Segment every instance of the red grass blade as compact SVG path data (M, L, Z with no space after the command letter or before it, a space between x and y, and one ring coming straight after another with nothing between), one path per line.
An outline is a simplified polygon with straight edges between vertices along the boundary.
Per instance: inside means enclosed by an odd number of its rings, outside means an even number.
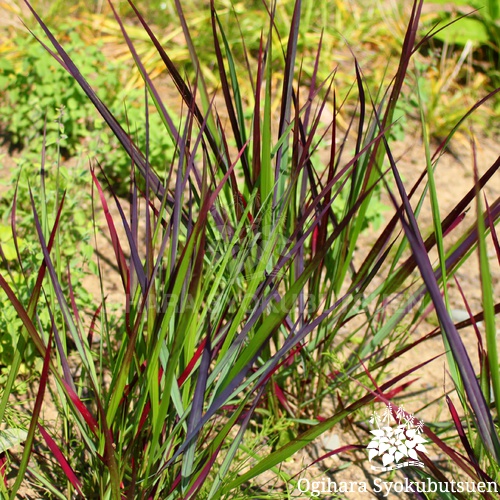
M95 185L96 185L104 212L108 226L116 259L122 280L122 283L125 291L128 291L129 285L129 271L125 257L117 233L112 216L109 210L107 202L102 188L95 174L94 168L91 168L91 174Z
M14 498L24 478L25 473L27 469L32 450L35 434L43 402L49 374L52 337L52 332L51 330L45 352L43 366L41 374L39 387L31 417L30 423L27 436L25 443L17 478L11 490L11 498Z
M485 195L484 199L485 201L486 211L488 215L487 219L490 230L493 243L496 253L498 261L500 265L500 246L493 219L488 202Z
M41 424L38 423L38 428L44 439L47 445L53 454L56 460L60 465L64 472L66 476L73 486L81 496L84 496L81 488L82 486L81 482L76 475L70 464L67 461L57 444L50 435L44 428Z
M72 388L64 379L63 381L66 389L71 400L89 426L89 427L94 434L97 435L98 425L96 421L92 415Z

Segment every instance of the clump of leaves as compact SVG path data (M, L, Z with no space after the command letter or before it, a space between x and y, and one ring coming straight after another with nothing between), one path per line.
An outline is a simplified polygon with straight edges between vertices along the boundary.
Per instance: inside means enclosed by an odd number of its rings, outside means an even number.
M496 395L500 385L497 375L482 368L480 384L458 331L448 312L447 283L476 247L480 248L488 342L483 354L491 366L498 366L491 324L495 313L485 259L485 239L500 219L498 199L484 212L478 201L477 221L457 244L448 248L443 236L455 227L480 190L500 168L500 159L477 178L471 189L441 220L433 174L451 134L432 156L422 112L425 168L414 186L404 186L388 137L411 59L420 44L416 38L422 2L414 1L393 84L371 101L358 63L354 61L356 77L352 94L359 115L342 135L336 119L345 102L337 101L334 73L325 81L316 79L322 58L320 44L307 87L301 78L298 48L302 2L296 0L287 37L276 31L274 3L267 12L269 28L260 40L256 66L238 70L220 18L211 1L210 22L222 97L218 101L209 93L180 1L174 2L197 78L191 81L183 77L133 3L129 3L170 74L185 104L181 124L173 119L146 70L118 13L114 14L149 93L144 107L146 148L142 151L88 84L70 56L35 12L36 18L64 64L112 130L131 160L129 215L114 192L107 194L93 167L90 174L107 223L120 287L126 303L118 324L110 324L105 296L96 305L92 327L86 332L58 277L55 248L64 204L61 198L53 225L43 229L45 202L31 201L35 225L43 257L28 305L24 307L1 274L0 283L23 322L23 339L33 344L43 362L38 393L16 479L7 493L13 499L27 473L32 473L45 489L57 490L32 455L33 443L42 441L58 461L66 478L65 495L152 499L225 498L263 472L272 471L294 486L294 480L276 467L332 428L375 400L387 402L406 387L397 383L430 361L424 360L389 379L384 370L398 356L432 336L441 334L448 349L449 368L469 421L468 463L427 428L423 431L456 463L461 472L477 481L499 468L500 446L488 392L491 383ZM354 255L376 187L386 190L394 211L374 243L358 261ZM177 147L166 160L170 168L165 179L149 163L150 127L149 98ZM260 416L273 415L280 426L266 455L260 456L245 446L245 432ZM46 273L46 286L55 299L50 311L60 311L66 328L42 332L35 320ZM53 376L65 431L48 427L39 419L49 378ZM416 341L410 337L429 306L434 308L441 327ZM417 218L427 192L432 199L433 233L424 241ZM412 290L394 312L386 308L388 297L401 298L400 290ZM23 352L16 351L5 394L17 375ZM328 141L324 163L316 166L311 158L327 137ZM68 350L70 340L75 344L80 371L71 371ZM334 111L326 129L320 132L321 117L330 102ZM243 99L239 80L251 81L250 105ZM432 477L441 481L445 474L428 459ZM322 400L335 393L334 406L325 415ZM251 461L243 472L235 461L243 452ZM113 219L108 206L111 198L120 215ZM432 266L430 252L438 248L439 264ZM101 332L99 347L91 342L97 328ZM6 412L7 396L0 401L0 418ZM342 192L347 195L340 207L333 205ZM453 412L452 417L461 438L464 434ZM144 222L145 238L139 238L140 221ZM125 238L118 237L117 225L124 227ZM409 327L396 329L404 318ZM346 145L353 132L353 150ZM281 426L285 415L290 425Z

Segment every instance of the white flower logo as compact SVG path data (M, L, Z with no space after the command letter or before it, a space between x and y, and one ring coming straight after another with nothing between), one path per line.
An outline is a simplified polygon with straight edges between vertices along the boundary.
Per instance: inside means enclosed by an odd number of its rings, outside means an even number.
M377 414L374 414L370 420L370 423L376 423L378 428L371 431L374 436L366 448L369 450L369 459L370 463L375 457L381 457L384 468L372 466L372 469L379 470L392 470L410 465L423 467L423 463L419 461L417 451L426 452L424 444L427 441L420 435L424 424L421 422L415 422L415 418L411 415L406 414L402 408L399 408L395 420L392 416L392 410L389 404L382 418ZM397 423L397 426L393 427L383 424L390 424L391 419ZM401 459L409 458L413 461L401 463Z

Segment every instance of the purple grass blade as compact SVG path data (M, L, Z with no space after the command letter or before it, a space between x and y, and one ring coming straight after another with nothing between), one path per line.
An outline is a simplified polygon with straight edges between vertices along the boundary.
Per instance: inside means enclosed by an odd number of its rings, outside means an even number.
M453 227L460 218L474 198L476 194L476 189L482 189L500 168L500 156L481 177L476 186L472 187L460 201L455 206L445 218L441 224L443 235ZM390 290L397 286L397 284L405 280L415 269L416 263L413 254L402 264L394 280L394 285ZM428 253L436 243L436 237L434 232L425 240L425 248ZM426 172L424 169L419 179L415 184L409 194L410 199L417 186L425 176ZM396 214L389 224L393 226L398 216ZM367 256L367 261L370 261Z
M192 274L189 287L189 295L192 296L196 296L196 295L200 282L203 278L204 266L203 264L205 255L206 245L206 225L203 226L199 241L199 246L192 269Z
M245 140L241 133L242 132L236 114L225 67L222 52L217 34L217 28L216 23L220 24L218 29L222 29L215 9L214 0L210 0L211 10L211 22L214 45L221 86L226 106L225 109L227 111L238 150L242 150ZM248 189L252 192L253 186L250 174L247 155L245 152L241 158L243 171Z
M359 112L359 118L358 129L356 137L355 155L358 155L362 145L364 125L366 110L366 100L361 73L357 60L355 59L356 80L359 94L359 103L360 107ZM356 193L358 184L358 160L356 160L352 170L352 185L349 195L350 198L349 203L351 204Z
M172 222L171 245L170 252L171 256L170 260L171 264L170 272L173 273L176 261L175 257L178 251L178 244L180 235L181 225L180 227L182 206L183 187L183 165L185 161L185 157L188 153L188 151L180 148L178 162L178 166L176 170L177 175L175 181L174 200L171 217ZM192 115L190 114L185 126L182 138L183 143L189 136L192 119ZM188 172L186 172L186 180L188 176Z
M154 263L153 234L151 228L150 190L148 177L146 177L145 207L146 223L146 285L149 289L149 280L153 271ZM146 149L146 169L150 168L149 160L150 148L150 122L148 98L147 90L145 88L145 109ZM137 206L133 213L135 217L135 231L136 241L138 241L138 236L139 218L138 209ZM137 201L137 183L134 181L134 196ZM152 301L154 301L154 287L152 290Z
M315 61L312 74L311 79L309 86L309 94L308 99L312 103L314 90L316 89L316 84L319 67L320 63L320 59L323 42L324 34L324 29L322 28L318 45L316 52ZM304 119L303 121L305 130L307 130L309 122L309 117L311 109L309 105L305 112Z
M187 426L187 435L191 434L196 425L201 419L202 415L206 390L206 386L210 368L211 352L211 328L209 323L205 344L196 382L196 385L188 421ZM194 450L199 433L200 432L192 433L196 436L192 440L188 453L193 453L189 460L193 460ZM192 472L192 464L187 464L190 472ZM189 480L189 477L183 478L183 480ZM211 320L208 317L208 322Z
M129 36L121 19L111 1L108 1L115 18L119 25L125 40L137 66L139 69L142 76L146 83L147 88L152 93L155 103L162 115L176 144L180 144L182 150L185 146L173 121L170 115L166 109L154 85L137 53L132 41ZM150 176L146 174L146 179L149 183ZM147 161L146 163L146 169L147 167Z
M500 443L489 408L482 392L466 349L460 336L447 310L439 289L438 283L427 252L405 189L386 139L383 137L386 153L389 160L408 221L401 215L400 219L412 250L418 267L433 303L438 317L448 341L454 357L457 363L464 387L477 420L478 429L484 443L490 452L500 460ZM394 205L398 210L398 204L391 193Z
M447 259L446 262L446 266L447 270L452 269L470 250L477 242L478 236L477 226L475 224L463 240ZM490 214L483 214L485 225L488 224L488 218L491 217L493 221L495 221L500 218L500 198L494 202L494 203L490 210ZM441 279L441 269L437 269L436 273L436 279Z
M208 378L212 348L211 349L210 326L208 331L201 361L195 390L192 403L192 411L188 423L188 433L190 433L196 423L202 416L204 398L206 390L206 383Z
M295 64L297 57L297 46L299 30L302 0L296 0L294 4L294 8L292 16L285 58L285 63L279 125L278 132L280 138L285 132L290 122L292 97L293 80ZM276 156L275 181L277 181L281 167L282 158L283 154L288 147L287 141L279 149ZM277 201L273 198L273 204ZM274 15L272 18L274 24Z
M189 109L193 108L198 122L200 124L204 121L203 116L199 108L196 104L195 100L188 86L165 51L157 38L151 29L137 9L131 0L128 1L134 12L150 38L163 61L173 80L179 92ZM218 147L214 137L213 137L208 128L205 129L205 134L210 145L213 151L218 151Z
M13 199L11 215L10 222L11 220L11 227L13 238L13 240L16 252L17 262L19 263L21 271L24 276L25 272L23 263L23 259L21 259L18 242L18 236L16 219L17 203L17 198L19 185L19 181L20 175L16 180L16 184Z
M55 322L54 317L50 308L48 310L51 322L52 330L56 344L57 349L62 367L65 381L72 390L76 392L76 388L74 384L73 379L66 355L64 351L63 345Z
M111 187L111 184L108 179L103 170L101 171L109 187L122 221L122 225L125 231L129 244L130 254L139 283L144 294L146 290L146 275L139 255L137 246L134 240L134 236L120 202L116 194ZM110 215L108 210L109 217Z
M138 193L135 168L131 164L131 176L129 192L130 199L131 201L129 209L130 230L132 237L132 243L135 248L137 248L139 239L138 233L139 229L138 204L139 204L138 197ZM133 297L135 293L135 277L137 272L135 266L133 258L130 263L130 293ZM146 128L148 125L148 111L146 108ZM146 190L149 191L149 183L146 177ZM148 167L147 151L146 152L146 170ZM108 181L108 188L110 187Z
M257 68L256 90L254 95L253 124L252 158L252 181L254 186L260 177L261 167L261 141L262 143L260 115L261 117L261 95L263 78L264 64L264 53L263 38L261 34L259 49Z

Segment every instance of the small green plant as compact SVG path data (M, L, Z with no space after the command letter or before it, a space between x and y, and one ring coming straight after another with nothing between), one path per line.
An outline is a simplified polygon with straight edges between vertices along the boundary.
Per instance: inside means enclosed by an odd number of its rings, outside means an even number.
M420 87L421 101L412 92L402 103L402 116L406 119L410 117L417 121L421 109L423 109L430 136L437 141L442 141L460 120L474 102L474 97L479 96L486 83L486 77L480 73L474 73L470 67L464 61L466 56L465 52L455 57L451 54L441 56L431 61L416 60L413 70L409 71L409 78L413 79L411 88L418 84ZM461 122L460 128L455 134L455 140L465 146L468 145L469 126L473 123L485 130L490 119L491 112L481 109L470 118L467 123ZM468 79L468 84L465 88L461 82Z
M454 15L468 15L458 23L454 23L442 31L436 34L436 38L450 44L454 44L465 46L467 42L471 42L477 45L483 45L487 46L498 54L500 38L500 28L497 23L500 19L500 7L497 0L454 0L447 4L453 6ZM441 15L443 21L449 21L453 20L452 14L443 12ZM439 4L447 3L443 0L437 0L432 3Z
M45 120L46 120L46 140L49 145L61 139L60 145L66 156L75 154L80 144L87 138L93 114L84 94L71 77L37 41L32 35L17 34L13 44L16 48L15 57L11 58L7 55L2 58L0 86L2 97L0 101L1 124L13 149L28 146L32 151L39 151L41 147ZM108 63L103 55L99 44L85 46L76 29L78 23L60 26L66 35L70 49L83 66L83 70L92 75L94 84L98 86L104 98L115 95L119 87L118 68ZM102 73L103 66L107 67L113 78ZM65 135L60 139L60 124L64 127ZM64 113L59 112L63 107Z
M470 45L475 51L475 61L486 60L490 65L486 74L496 87L500 81L500 5L498 0L455 0L448 2L437 0L435 4L448 4L448 9L439 13L437 17L444 25L450 24L443 29L436 33L435 37L447 46L458 46L465 49Z
M108 168L108 174L115 183L120 194L125 194L127 189L124 183L130 167L130 160L119 147L116 138L110 136L103 119L96 115L94 108L73 78L32 35L17 34L13 44L16 49L13 57L4 56L0 62L0 126L11 149L23 148L25 154L40 151L44 135L47 146L57 142L64 158L81 155L85 161L89 155L93 158L97 155ZM146 142L144 119L141 103L145 93L137 88L123 93L121 82L125 74L130 73L123 63L111 61L104 56L101 43L86 43L78 33L79 21L60 25L60 29L68 43L68 48L78 62L82 72L90 77L92 84L99 89L99 97L107 103L137 143L144 147ZM156 114L151 116L150 161L159 171L166 169L163 160L168 150L174 148L169 134L161 134L161 121Z

